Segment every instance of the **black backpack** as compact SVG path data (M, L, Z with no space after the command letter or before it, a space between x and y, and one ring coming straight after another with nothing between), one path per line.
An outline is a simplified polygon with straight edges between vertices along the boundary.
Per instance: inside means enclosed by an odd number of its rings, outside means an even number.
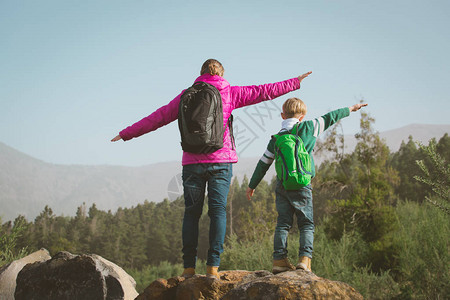
M181 144L183 151L194 153L211 153L223 147L223 137L224 133L223 120L223 108L221 95L217 88L210 84L203 82L196 82L184 92L181 96L179 107L178 123L181 136Z

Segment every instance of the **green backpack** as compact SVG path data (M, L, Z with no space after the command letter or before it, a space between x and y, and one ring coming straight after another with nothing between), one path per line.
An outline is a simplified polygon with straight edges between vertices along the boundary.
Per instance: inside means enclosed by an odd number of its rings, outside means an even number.
M275 167L278 179L282 182L283 186L286 190L298 190L307 185L310 184L312 176L312 166L310 154L305 149L303 141L298 135L298 124L296 124L291 131L282 132L273 136L275 139Z

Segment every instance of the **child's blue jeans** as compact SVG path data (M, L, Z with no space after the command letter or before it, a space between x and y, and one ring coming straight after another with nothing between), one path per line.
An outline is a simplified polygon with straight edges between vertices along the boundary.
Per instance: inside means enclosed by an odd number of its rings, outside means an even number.
M300 233L300 239L299 256L305 256L312 258L314 234L313 209L312 196L312 187L309 185L299 190L292 191L288 191L284 189L280 181L279 180L276 189L276 208L278 213L277 224L274 237L274 246L273 259L277 260L282 259L287 257L287 241L289 230L292 227L294 212L297 218L297 222Z
M192 164L183 166L182 176L183 180L185 208L182 231L184 268L195 268L197 253L199 230L199 220L201 216L204 203L206 183L208 186L208 214L210 218L209 239L209 247L207 261L207 265L212 266L220 266L220 255L223 251L223 246L226 230L226 211L227 197L231 181L232 173L232 163L207 163L205 164Z

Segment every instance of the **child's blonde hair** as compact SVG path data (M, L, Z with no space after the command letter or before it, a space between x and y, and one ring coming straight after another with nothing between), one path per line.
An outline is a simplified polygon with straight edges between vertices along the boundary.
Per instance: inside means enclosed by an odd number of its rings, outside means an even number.
M208 73L211 75L217 75L223 77L224 71L224 69L221 63L218 61L214 59L208 59L202 64L200 75L202 75Z
M286 100L282 106L283 112L286 118L297 118L301 116L301 115L305 115L307 111L307 109L306 105L301 99L293 97Z

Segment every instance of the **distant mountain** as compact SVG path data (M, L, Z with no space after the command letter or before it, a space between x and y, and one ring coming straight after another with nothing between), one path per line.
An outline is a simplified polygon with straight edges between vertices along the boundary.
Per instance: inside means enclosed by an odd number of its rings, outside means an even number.
M33 220L43 209L48 204L56 215L74 215L77 208L84 203L89 208L94 202L99 209L115 211L119 207L130 207L147 201L160 202L165 198L174 199L182 194L181 171L181 163L176 161L160 163L139 167L107 166L57 165L44 162L20 152L0 142L0 215L3 221L12 220L20 214L25 216L29 221ZM380 133L392 151L397 151L402 141L407 141L410 134L417 140L426 143L433 137L439 138L450 131L450 125L426 125L415 124ZM241 181L244 175L251 176L259 157L244 157L233 167L233 173ZM349 152L357 142L353 136L346 136L346 144ZM274 168L271 168L265 178L270 180L274 175Z
M145 200L159 202L167 195L166 189L167 183L181 168L179 162L171 162L138 167L106 166L56 165L40 161L0 143L0 215L3 221L14 219L18 214L25 215L28 220L34 219L43 209L45 205L49 205L56 214L74 215L77 208L85 202L88 207L95 203L100 210L115 210L119 207L132 207Z
M407 142L409 136L412 136L414 141L418 141L427 144L431 138L435 138L438 140L446 133L450 133L450 125L437 125L415 124L410 125L388 131L380 132L380 137L384 139L391 152L395 152L399 149L402 142L403 141ZM348 150L353 150L356 144L356 140L354 136L345 136L346 145Z

